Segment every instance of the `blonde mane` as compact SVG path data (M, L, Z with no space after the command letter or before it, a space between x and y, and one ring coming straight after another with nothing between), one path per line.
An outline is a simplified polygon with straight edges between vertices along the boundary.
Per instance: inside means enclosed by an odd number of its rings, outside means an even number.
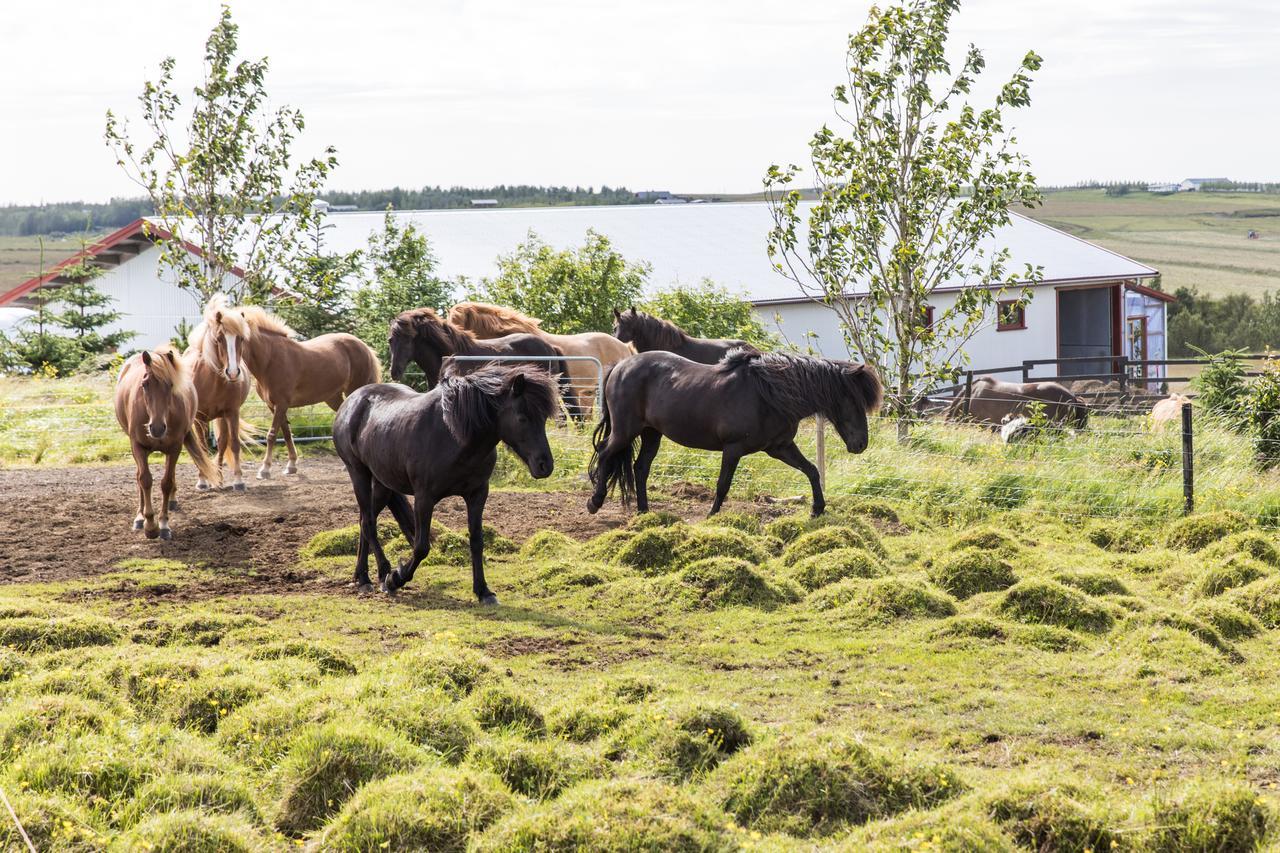
M251 330L289 337L295 337L297 333L277 317L269 313L259 306L249 305L238 309Z
M462 302L453 306L448 315L448 322L473 332L482 337L492 337L515 333L542 334L540 319L530 317L512 308L482 302Z
M172 388L176 394L190 393L195 394L192 380L186 364L181 355L173 346L167 344L150 351L151 355L150 371L153 377ZM141 353L133 357L141 362Z
M244 314L244 308L232 308L228 303L227 297L220 293L214 295L205 306L202 325L210 326L219 325L228 333L241 338L248 338L251 333L251 328Z

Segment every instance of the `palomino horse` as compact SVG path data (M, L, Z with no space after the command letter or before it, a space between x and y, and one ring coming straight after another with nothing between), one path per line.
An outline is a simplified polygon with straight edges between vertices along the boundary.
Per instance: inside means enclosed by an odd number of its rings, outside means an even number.
M817 469L793 443L800 420L820 413L832 422L850 453L863 453L869 442L868 414L879 407L883 389L875 372L865 365L778 353L765 353L746 348L734 350L716 365L703 365L667 352L645 352L624 360L607 376L602 420L593 434L594 453L588 470L595 489L586 507L591 514L599 510L613 484L619 484L624 504L634 488L639 512L647 512L647 477L664 435L685 447L723 452L712 515L720 510L741 457L761 450L805 474L811 484L815 517L824 511L825 503ZM633 464L633 444L638 437L641 443Z
M369 552L374 554L383 591L393 593L412 578L417 567L429 553L431 520L435 504L445 496L462 496L467 506L474 593L482 604L498 603L484 578L482 519L499 442L505 443L526 463L533 478L549 477L554 465L545 430L546 420L556 409L556 384L539 367L494 365L462 376L449 376L427 393L418 393L400 384L376 384L359 389L344 402L334 422L334 447L347 468L360 510L361 531L354 582L360 591L373 591L367 569ZM411 558L392 571L377 537L377 517L388 505L413 549ZM403 495L414 495L412 511Z
M291 474L297 471L297 455L288 421L288 409L324 402L336 411L346 396L362 386L380 381L380 366L376 353L355 336L343 333L325 334L306 341L293 340L293 331L280 320L256 306L245 306L238 309L246 324L246 334L240 344L242 361L255 380L257 391L272 413L272 423L267 435L265 456L257 475L259 479L269 479L277 433L283 433L289 459L283 473Z
M194 429L197 410L196 392L184 365L171 347L164 347L155 351L145 351L126 360L117 381L114 402L116 418L130 439L132 453L136 463L139 507L132 529L142 530L147 538L172 539L168 516L176 489L175 469L180 451L185 446L202 477L221 484L221 474L205 448L203 434ZM162 477L159 522L157 526L151 495L152 479L148 458L153 451L165 454L165 469Z
M569 383L560 349L538 335L519 333L482 341L474 333L456 326L443 319L430 307L402 311L391 323L389 341L391 377L397 382L401 381L409 362L416 362L423 372L429 389L440 383L445 358L456 355L490 357L530 356L529 365L542 368L559 379L566 412L579 411L574 390ZM451 363L448 373L463 374L479 369L486 362L458 361ZM506 360L495 363L512 364Z
M195 386L198 400L197 427L203 435L207 434L209 423L213 422L216 430L217 462L220 469L224 466L228 448L231 455L234 491L245 490L241 466L241 443L257 433L253 427L240 419L241 408L250 393L251 383L248 371L241 367L238 343L247 339L249 334L248 324L241 312L226 305L226 297L217 293L205 307L202 322L192 331L183 360ZM196 486L199 490L209 489L209 483L201 475Z
M467 301L453 306L448 315L448 322L474 333L480 339L491 339L515 333L536 334L558 348L567 356L595 358L599 363L599 370L606 370L619 361L634 353L633 348L609 334L598 331L564 335L550 333L541 328L541 320L533 318L513 309L491 304ZM575 390L580 411L571 413L585 418L594 407L600 375L596 363L570 359L565 362L569 378Z
M662 351L672 352L689 360L705 364L715 364L727 355L729 351L741 348L756 349L745 341L728 339L704 339L692 337L673 323L637 310L632 306L629 310L621 312L614 308L615 324L613 334L618 340L633 345L637 352Z
M965 394L963 390L948 407L945 417L947 421L967 421L998 427L1008 419L1028 414L1034 404L1041 404L1047 421L1052 424L1064 424L1082 430L1087 426L1089 411L1086 403L1058 382L1013 383L985 376L974 380L968 402L968 412L965 411Z

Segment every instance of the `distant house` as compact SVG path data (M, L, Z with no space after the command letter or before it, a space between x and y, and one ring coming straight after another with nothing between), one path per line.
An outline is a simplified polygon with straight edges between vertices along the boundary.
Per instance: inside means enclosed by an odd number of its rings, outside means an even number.
M1147 186L1148 193L1165 195L1179 192L1181 189L1181 185L1177 183L1154 183Z
M649 190L636 192L635 198L640 201L655 201L671 197L671 192L664 190Z
M471 206L474 208L494 208L498 207L498 200L494 199L471 199Z
M1179 183L1179 191L1188 192L1201 190L1205 185L1222 184L1228 183L1230 179L1218 177L1220 178L1188 178Z
M688 204L690 200L684 197L669 195L665 197L655 199L654 204L663 205Z

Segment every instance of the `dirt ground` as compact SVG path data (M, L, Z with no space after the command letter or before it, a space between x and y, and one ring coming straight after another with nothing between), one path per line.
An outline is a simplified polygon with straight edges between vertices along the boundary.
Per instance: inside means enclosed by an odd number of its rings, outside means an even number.
M171 513L172 541L147 540L131 528L137 505L133 466L0 470L0 583L64 580L106 572L128 558L169 558L187 563L251 569L251 578L265 586L334 586L333 580L300 572L295 564L299 548L317 532L353 524L358 521L347 475L337 458L301 458L299 474L251 481L244 494L225 489L201 493L194 489L194 470L186 464L179 466L178 509ZM490 496L484 520L518 542L540 529L551 528L585 539L623 524L631 514L613 499L595 517L585 512L586 491L539 493L494 491ZM651 500L651 508L675 512L691 520L706 515L710 496L701 488L676 489L676 498ZM465 528L465 508L461 499L451 498L438 504L434 518L452 528ZM245 574L238 573L235 588L245 592Z

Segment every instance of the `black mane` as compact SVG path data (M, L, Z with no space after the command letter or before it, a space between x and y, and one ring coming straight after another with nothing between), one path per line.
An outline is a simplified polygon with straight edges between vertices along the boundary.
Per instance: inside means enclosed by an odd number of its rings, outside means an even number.
M395 319L393 334L398 334L402 331L414 338L422 341L443 355L454 354L467 349L476 341L475 336L467 330L454 326L442 318L431 308L418 308L403 312Z
M751 378L756 389L770 406L790 417L803 418L818 412L834 417L842 398L852 397L864 412L871 413L880 407L883 394L881 382L874 371L865 365L813 357L772 352L763 354L757 350L741 347L729 352L717 367L723 372L742 371Z
M631 324L632 335L637 339L643 337L645 344L655 349L674 351L690 340L690 336L674 323L643 312L635 311L623 314L623 322Z
M488 366L465 375L453 375L444 378L440 384L444 421L451 434L462 443L475 434L484 434L493 429L501 399L509 393L517 376L524 376L525 386L523 395L531 418L544 421L555 413L559 398L556 382L542 369L528 365Z

